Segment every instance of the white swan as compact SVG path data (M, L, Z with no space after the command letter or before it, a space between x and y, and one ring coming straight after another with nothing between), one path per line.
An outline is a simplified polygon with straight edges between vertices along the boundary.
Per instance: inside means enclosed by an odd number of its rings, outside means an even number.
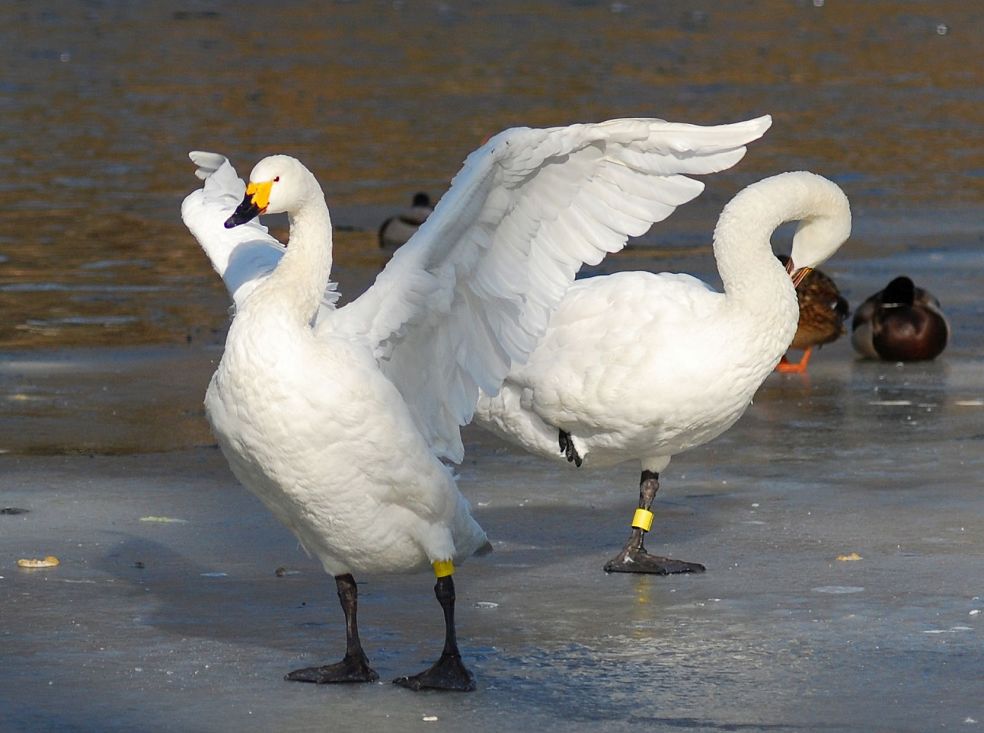
M528 357L582 261L595 263L699 193L703 186L681 174L722 170L742 158L745 143L762 136L771 120L762 118L735 125L705 128L650 120L624 120L543 130L515 129L499 134L470 156L436 209L409 243L397 251L369 291L337 311L323 296L331 267L331 225L323 194L312 174L292 157L274 156L257 163L241 204L233 213L231 201L245 188L222 156L191 154L207 184L184 200L182 216L231 290L236 306L224 353L206 396L207 416L235 475L265 503L335 578L346 619L347 653L339 664L293 671L287 679L320 683L375 680L358 638L354 573L414 571L431 564L438 579L435 591L446 616L445 652L430 670L396 681L410 688L473 689L474 680L461 661L454 635L452 564L488 546L441 458L462 459L460 426L470 421L480 388L494 394L511 366ZM285 252L251 218L264 211L290 214L290 242Z
M829 257L850 236L851 218L848 201L837 185L812 173L794 172L762 180L744 189L724 208L714 233L714 253L725 290L721 294L687 274L627 272L579 281L569 289L550 320L548 330L527 363L511 370L498 396L481 395L474 421L537 455L593 466L606 466L632 459L641 461L640 496L629 539L621 552L605 566L605 571L658 573L703 571L703 566L648 554L642 544L653 520L651 508L660 476L674 455L712 440L736 422L787 349L797 328L798 310L794 282ZM771 250L770 235L782 222L799 220L791 255L797 273L792 280Z

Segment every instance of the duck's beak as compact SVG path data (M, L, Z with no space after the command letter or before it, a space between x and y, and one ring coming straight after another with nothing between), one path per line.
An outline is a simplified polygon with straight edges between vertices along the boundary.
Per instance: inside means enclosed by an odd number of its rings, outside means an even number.
M793 282L794 288L797 288L804 279L812 272L813 268L811 267L796 268L792 258L789 258L786 263L785 267L786 271L790 276Z
M224 225L227 229L249 222L257 216L265 212L269 204L270 193L272 186L272 182L255 183L251 182L247 187L243 200L234 212L226 221Z
M798 288L802 281L813 271L813 267L804 267L796 270L792 275L792 280L795 288Z

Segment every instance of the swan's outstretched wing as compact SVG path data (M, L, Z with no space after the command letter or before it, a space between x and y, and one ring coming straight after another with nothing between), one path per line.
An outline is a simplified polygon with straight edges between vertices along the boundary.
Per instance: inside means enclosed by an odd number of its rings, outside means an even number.
M640 235L702 191L704 185L685 176L724 170L742 159L745 144L760 137L772 123L768 116L732 125L705 127L646 119L627 119L550 129L515 128L500 133L470 155L449 190L414 237L398 251L365 294L319 323L319 327L368 338L385 373L396 384L436 453L456 461L463 457L459 428L471 419L480 387L488 394L496 394L511 365L526 359L545 330L551 313L583 263L596 264L608 253L622 249L628 237Z
M181 207L182 219L199 243L237 305L275 268L286 248L256 219L242 225L228 229L223 225L242 200L246 186L226 157L220 154L193 150L188 156L197 167L195 175L204 181L203 187L189 194L184 200ZM323 307L331 309L338 296L334 283L327 283Z

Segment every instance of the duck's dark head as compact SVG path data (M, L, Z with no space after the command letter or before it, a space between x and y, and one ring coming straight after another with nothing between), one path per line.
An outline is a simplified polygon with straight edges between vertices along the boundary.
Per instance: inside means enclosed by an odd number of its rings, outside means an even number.
M883 304L887 306L899 306L906 305L910 306L914 303L915 295L915 286L913 281L907 276L900 276L895 278L883 289L881 299Z

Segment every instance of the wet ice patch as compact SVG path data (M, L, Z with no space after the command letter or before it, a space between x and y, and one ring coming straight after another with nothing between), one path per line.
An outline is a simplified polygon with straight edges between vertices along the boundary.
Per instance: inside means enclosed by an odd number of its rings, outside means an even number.
M39 328L63 326L121 326L135 323L139 321L138 317L125 315L83 316L77 315L59 318L43 319L28 319L25 323L27 328Z
M133 260L117 259L106 259L82 264L79 269L84 270L102 270L120 267L136 267L151 268L155 265L148 260L137 259Z

